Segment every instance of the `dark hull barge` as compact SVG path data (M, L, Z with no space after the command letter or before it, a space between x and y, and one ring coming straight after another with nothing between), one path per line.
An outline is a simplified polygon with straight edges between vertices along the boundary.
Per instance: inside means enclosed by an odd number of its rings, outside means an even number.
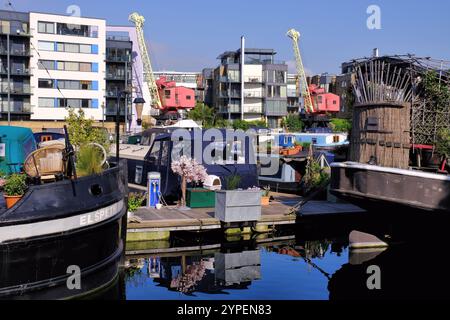
M331 166L332 170L331 179L331 193L347 201L370 211L383 213L384 212L410 212L414 211L423 212L450 213L450 176L442 174L435 174L412 170L408 170L384 167L351 162L344 163L333 163Z
M124 237L126 230L126 210L125 196L127 192L126 163L122 161L119 166L113 166L98 175L83 177L73 180L68 179L48 184L31 186L25 196L12 209L0 208L0 254L2 262L0 276L0 299L61 299L82 296L107 286L117 279L119 263L124 251ZM75 277L80 274L79 288Z

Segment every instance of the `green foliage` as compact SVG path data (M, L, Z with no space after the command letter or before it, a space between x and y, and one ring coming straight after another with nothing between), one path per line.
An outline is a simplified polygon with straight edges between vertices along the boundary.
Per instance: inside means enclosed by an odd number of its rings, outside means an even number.
M442 129L438 132L436 144L436 149L439 154L444 155L450 156L450 128L445 128L447 129Z
M226 177L226 186L227 190L234 190L238 189L241 181L241 177L238 175L234 175L236 174Z
M348 132L351 130L352 126L352 124L350 120L346 119L335 118L330 120L332 121L330 122L333 132Z
M295 141L294 144L296 146L300 146L304 149L310 149L308 148L312 145L311 144L310 142L303 142Z
M238 120L234 120L232 124L234 130L237 130L242 129L240 130L246 131L251 128L254 127L260 127L267 128L267 125L265 121L263 120L248 121L237 119Z
M307 187L307 189L311 190L322 186L329 181L330 177L330 175L321 168L319 163L313 159L308 160L307 170L305 176L305 183Z
M68 125L68 130L70 141L77 151L84 145L95 142L103 146L108 153L110 145L107 134L104 129L93 126L94 120L85 118L84 110L80 107L77 112L74 108L69 108L68 111L69 115L65 119Z
M20 196L24 195L27 189L26 179L26 175L22 174L12 174L6 179L6 183L4 184L3 189L4 193L8 196Z
M425 74L422 84L424 92L425 97L431 104L431 105L435 107L437 111L447 111L450 106L450 90L449 86L445 83L439 81L439 75L434 71L430 71Z
M214 125L215 128L230 128L232 127L232 123L231 121L220 118L216 118Z
M188 112L188 118L193 120L196 121L202 122L202 126L207 129L213 127L214 125L215 116L214 109L208 106L203 103L198 102L195 107Z
M298 114L290 114L283 118L281 125L288 131L291 132L301 132L304 126L304 125Z
M142 205L146 198L145 194L139 193L132 193L129 195L128 202L128 211L132 212L136 212Z
M77 154L76 164L77 174L80 176L88 176L101 173L103 170L102 165L103 155L99 148L92 145L84 145L80 147L80 148Z

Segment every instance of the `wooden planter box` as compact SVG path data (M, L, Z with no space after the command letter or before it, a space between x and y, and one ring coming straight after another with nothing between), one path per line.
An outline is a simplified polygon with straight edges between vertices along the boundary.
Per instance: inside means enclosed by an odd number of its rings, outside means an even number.
M215 205L215 192L213 191L202 188L188 188L186 191L186 205L191 208L213 208Z
M215 198L215 218L216 218L223 222L239 222L256 221L260 219L261 215L261 190L223 190L221 191L216 191Z

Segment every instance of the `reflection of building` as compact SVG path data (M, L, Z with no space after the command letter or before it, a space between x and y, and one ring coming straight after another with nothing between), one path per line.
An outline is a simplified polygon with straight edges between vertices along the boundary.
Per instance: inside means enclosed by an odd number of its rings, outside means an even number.
M216 253L214 258L215 262L215 276L217 281L222 285L226 286L257 280L261 278L261 269L260 252L258 249L253 251L247 251L235 253Z

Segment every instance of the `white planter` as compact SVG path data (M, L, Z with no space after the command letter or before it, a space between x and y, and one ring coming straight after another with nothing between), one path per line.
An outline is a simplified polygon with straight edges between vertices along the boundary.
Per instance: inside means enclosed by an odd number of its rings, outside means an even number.
M222 190L220 191L216 191L215 198L215 218L216 218L223 222L239 222L256 221L260 219L261 215L261 190Z

